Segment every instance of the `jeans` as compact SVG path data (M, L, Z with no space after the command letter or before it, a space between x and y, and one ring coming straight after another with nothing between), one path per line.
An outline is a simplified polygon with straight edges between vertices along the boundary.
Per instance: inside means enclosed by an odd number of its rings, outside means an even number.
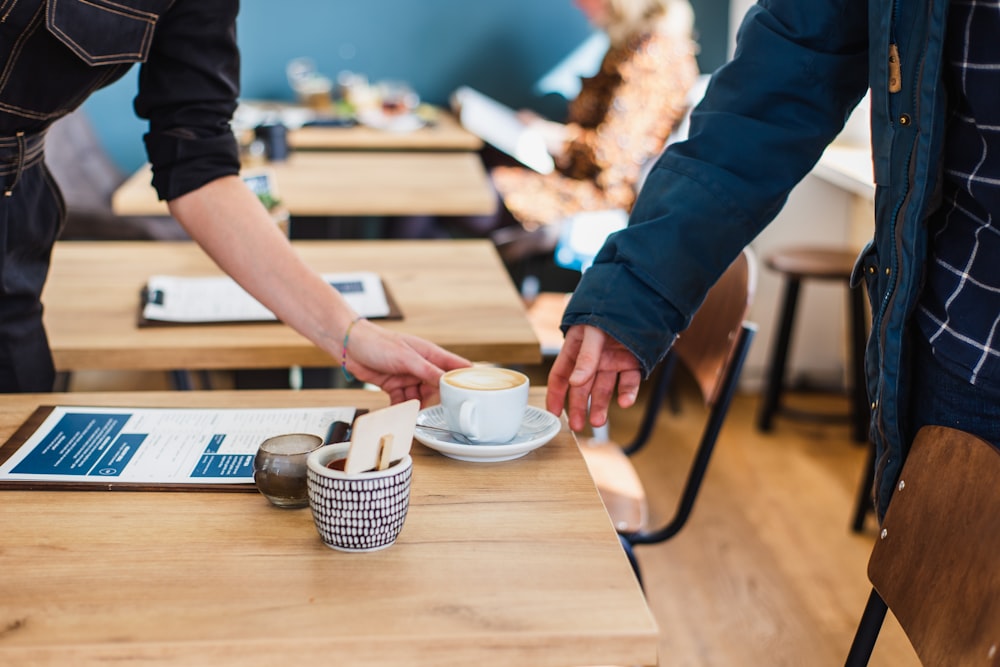
M21 392L47 392L52 390L55 372L42 319L41 294L47 275L51 250L64 218L64 206L57 188L41 159L23 169L11 168L2 159L9 151L0 138L0 190L10 190L10 197L0 193L0 393Z
M908 443L912 441L919 428L925 425L941 425L971 433L1000 448L1000 393L994 388L984 388L975 386L946 368L936 359L925 338L918 330L914 330L915 346L912 395L912 430L909 434Z

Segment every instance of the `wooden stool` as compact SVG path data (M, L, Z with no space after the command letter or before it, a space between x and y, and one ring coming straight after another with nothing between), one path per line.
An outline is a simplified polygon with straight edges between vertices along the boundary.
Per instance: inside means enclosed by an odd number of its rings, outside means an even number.
M865 387L864 358L866 342L865 295L862 287L850 288L850 279L856 257L855 253L849 250L820 247L792 247L777 251L765 259L765 266L785 276L786 284L778 324L768 368L767 383L758 421L758 428L765 432L771 431L774 416L780 413L792 418L825 421L851 419L853 440L865 443L868 439L869 409ZM848 391L851 399L850 415L832 415L793 410L782 405L788 351L800 288L803 280L843 281L848 293L850 339Z

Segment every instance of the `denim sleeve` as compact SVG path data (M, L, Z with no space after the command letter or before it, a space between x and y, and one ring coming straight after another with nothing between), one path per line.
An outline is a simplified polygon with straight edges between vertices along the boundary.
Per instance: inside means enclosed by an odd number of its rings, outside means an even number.
M222 176L236 174L240 171L238 146L229 125L239 94L239 58L235 26L238 4L235 0L178 0L158 23L149 57L140 70L139 91L134 103L137 115L149 120L149 131L144 137L147 153L153 168L153 184L161 199L171 200Z

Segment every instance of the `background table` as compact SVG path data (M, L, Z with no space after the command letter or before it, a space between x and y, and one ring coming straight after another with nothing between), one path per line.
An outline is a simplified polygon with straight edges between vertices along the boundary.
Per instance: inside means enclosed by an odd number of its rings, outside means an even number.
M359 123L351 126L303 125L305 121L313 118L317 113L299 104L275 100L242 100L236 114L237 124L247 129L238 132L242 143L252 141L252 127L255 123L270 122L282 122L289 126L288 141L290 148L304 150L441 150L476 151L483 146L482 140L464 128L453 113L441 107L430 106L428 112L432 121L415 130L405 131L372 127Z
M442 110L438 112L436 121L432 124L410 132L395 132L359 125L348 127L307 126L289 131L288 137L289 145L294 150L435 150L477 151L483 146L482 140L461 126L453 115Z
M479 156L468 151L294 151L285 162L267 164L273 171L282 203L292 216L339 216L488 215L496 209L496 197ZM168 215L166 203L159 200L151 184L151 170L147 164L127 179L113 194L112 205L115 214L129 216Z
M336 366L340 360L331 358L293 330L279 323L138 327L139 294L150 275L221 275L214 263L193 242L58 242L54 249L50 274L43 295L45 324L58 371L95 370L139 370L273 368L293 366ZM308 264L320 272L377 271L404 314L402 320L380 320L387 328L419 335L471 360L508 364L537 363L541 360L540 345L525 314L522 302L490 240L405 241L298 241L293 243Z
M47 665L238 665L242 667L290 665L544 666L598 664L656 664L657 629L573 438L565 428L551 443L520 459L506 463L478 464L453 461L415 443L411 507L397 544L385 550L366 554L343 554L322 545L308 510L279 510L255 493L0 491L0 532L3 536L0 577L0 664L28 667ZM351 405L374 408L385 404L385 395L375 391L323 391L17 395L0 402L0 443L40 404L222 407ZM542 402L542 389L534 389L532 402Z

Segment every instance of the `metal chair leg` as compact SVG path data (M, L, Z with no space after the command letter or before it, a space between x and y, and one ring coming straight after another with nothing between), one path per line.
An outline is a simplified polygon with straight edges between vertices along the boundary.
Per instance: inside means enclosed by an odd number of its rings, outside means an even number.
M851 526L853 532L858 533L863 531L867 516L874 508L872 492L872 486L874 478L875 458L875 449L873 444L869 443L869 449L864 470L860 479L853 520Z
M867 666L887 611L887 605L873 588L871 592L845 663L845 667L863 667Z
M631 566L638 582L641 588L644 588L640 567L634 552L633 546L629 540L623 535L619 534L619 540Z

